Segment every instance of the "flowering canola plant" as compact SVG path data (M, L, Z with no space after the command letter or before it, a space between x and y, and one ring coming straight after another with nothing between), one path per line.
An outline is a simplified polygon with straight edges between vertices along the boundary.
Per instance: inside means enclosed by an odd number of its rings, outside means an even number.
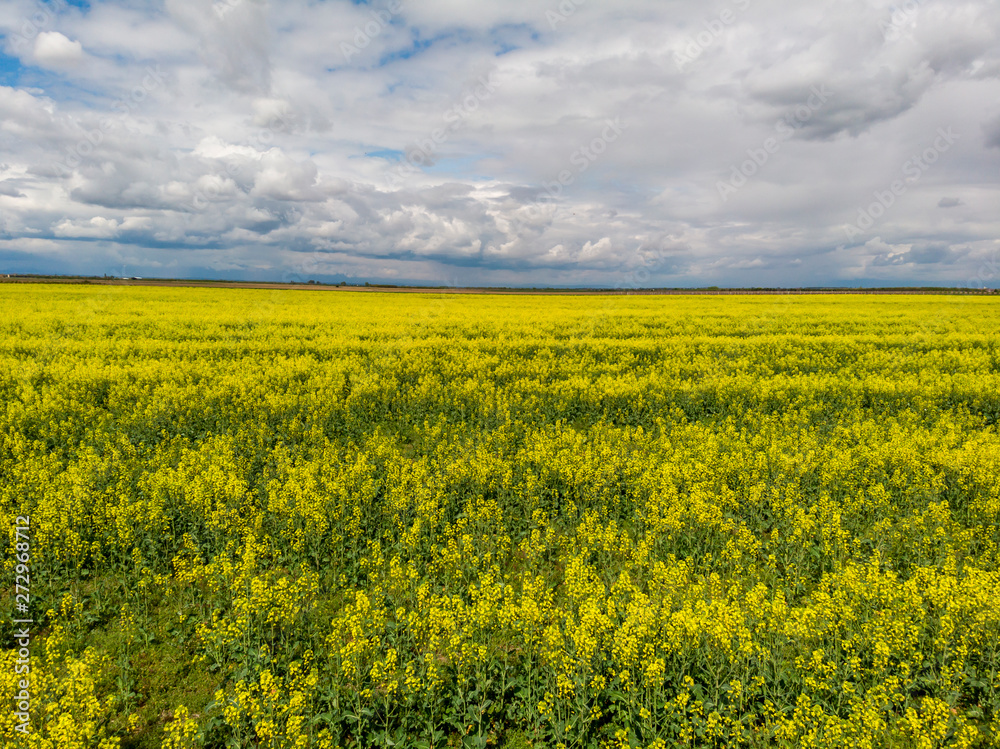
M0 653L0 745L43 748L334 747L1000 747L1000 303L992 298L946 296L686 297L566 297L394 295L339 292L7 285L0 288L0 515L3 521L4 611L14 611L15 518L31 516L32 638L30 732L16 730L17 644L8 636Z

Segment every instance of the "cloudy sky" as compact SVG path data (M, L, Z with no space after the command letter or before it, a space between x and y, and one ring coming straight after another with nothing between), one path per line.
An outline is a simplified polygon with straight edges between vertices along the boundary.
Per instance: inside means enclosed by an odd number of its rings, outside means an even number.
M0 5L0 272L33 272L497 285L691 286L696 285L1000 285L1000 2L951 0L708 0L197 0L4 0Z

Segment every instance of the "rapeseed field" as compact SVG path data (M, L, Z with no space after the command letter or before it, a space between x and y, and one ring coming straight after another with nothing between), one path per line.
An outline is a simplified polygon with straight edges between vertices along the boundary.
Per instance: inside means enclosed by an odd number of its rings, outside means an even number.
M38 749L570 747L994 747L1000 736L1000 300L957 296L572 297L460 296L65 286L2 286L0 290L0 519L3 525L3 611L31 633L6 625L0 658L0 745Z

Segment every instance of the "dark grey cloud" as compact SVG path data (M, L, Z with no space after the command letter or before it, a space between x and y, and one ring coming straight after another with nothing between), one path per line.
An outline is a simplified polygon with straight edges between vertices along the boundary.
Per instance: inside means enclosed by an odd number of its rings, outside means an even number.
M992 120L984 124L983 129L985 132L985 145L990 148L1000 148L1000 117L997 117Z
M24 193L18 188L16 180L4 180L0 182L0 195L17 198L21 198L25 197Z

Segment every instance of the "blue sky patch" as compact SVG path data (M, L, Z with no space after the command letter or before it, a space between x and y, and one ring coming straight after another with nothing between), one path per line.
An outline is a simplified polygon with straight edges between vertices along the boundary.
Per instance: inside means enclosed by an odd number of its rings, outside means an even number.
M9 56L0 51L0 85L13 87L19 85L20 77L22 66L18 58Z
M403 151L395 149L380 149L376 150L365 152L365 156L371 158L379 158L394 162L399 162L404 158L405 154Z

